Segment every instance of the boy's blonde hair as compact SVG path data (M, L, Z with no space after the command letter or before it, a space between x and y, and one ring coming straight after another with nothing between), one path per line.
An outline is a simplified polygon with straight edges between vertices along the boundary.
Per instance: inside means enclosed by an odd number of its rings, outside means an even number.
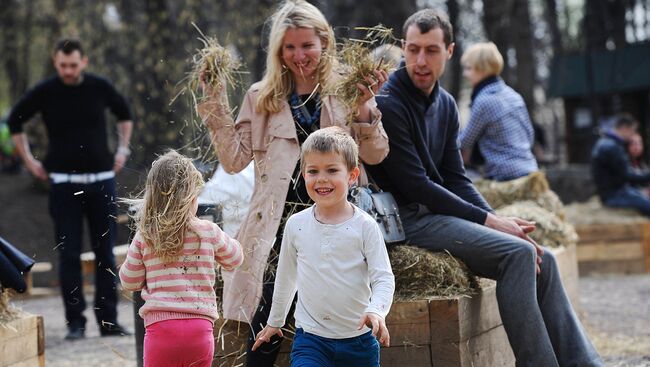
M471 46L465 51L461 59L461 63L466 66L473 68L480 72L484 73L487 75L493 75L498 76L502 72L504 63L503 58L496 45L490 41L486 43L478 43Z
M292 73L282 63L281 57L284 35L289 28L306 28L313 29L322 42L322 52L316 73L317 81L320 85L320 90L327 90L333 81L333 64L335 60L335 37L332 29L322 13L313 5L303 0L286 0L271 18L272 24L270 31L265 73L262 80L255 108L258 113L276 113L280 111L283 103L295 87Z
M350 171L358 166L358 145L345 129L337 126L333 126L317 130L310 135L302 145L300 158L301 170L303 173L306 165L305 156L310 153L316 152L323 153L336 153L341 155L347 167Z
M190 219L196 215L191 212L195 200L197 199L204 184L203 177L190 159L173 150L171 150L153 162L147 177L143 198L136 201L140 204L136 220L136 226L147 245L151 247L156 255L167 261L177 258L183 248L185 236L188 229Z

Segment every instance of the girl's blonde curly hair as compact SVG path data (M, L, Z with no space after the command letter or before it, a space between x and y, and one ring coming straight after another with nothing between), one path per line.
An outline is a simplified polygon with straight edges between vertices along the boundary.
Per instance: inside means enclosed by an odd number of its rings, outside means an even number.
M173 150L171 150L153 162L146 181L143 198L128 201L138 207L135 217L136 228L140 233L147 245L153 249L154 254L166 261L172 260L178 257L182 250L186 233L190 228L190 220L195 217L194 206L204 184L203 177L190 159Z

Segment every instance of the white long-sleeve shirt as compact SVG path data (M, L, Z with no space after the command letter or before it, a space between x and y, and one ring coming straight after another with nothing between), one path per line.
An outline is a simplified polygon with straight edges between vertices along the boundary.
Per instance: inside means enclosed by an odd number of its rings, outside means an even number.
M381 232L376 222L370 215L355 207L353 216L342 223L331 225L318 222L315 218L313 206L290 217L286 224L275 282L272 306L267 325L275 327L282 327L294 296L298 291L298 299L294 316L298 327L309 333L324 337L337 339L354 337L367 332L368 328L357 330L359 319L365 312L372 312L386 318L392 303L394 288L394 278Z

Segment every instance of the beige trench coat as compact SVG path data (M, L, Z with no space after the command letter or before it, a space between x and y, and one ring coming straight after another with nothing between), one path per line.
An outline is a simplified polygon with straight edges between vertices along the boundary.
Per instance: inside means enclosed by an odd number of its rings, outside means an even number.
M260 84L256 82L246 93L235 124L229 116L220 117L213 113L215 101L208 100L199 106L199 112L211 131L213 142L219 161L228 173L241 172L253 159L255 163L255 185L247 217L236 236L244 248L245 260L241 267L233 271L222 271L224 282L223 307L223 318L249 323L260 300L262 289L262 279L280 222L290 181L299 157L300 149L295 126L288 102L284 104L281 111L272 115L260 114L255 111L255 104ZM373 123L353 123L348 129L359 145L359 157L368 164L379 164L388 154L388 139L381 123L381 114L375 107L372 111ZM322 99L322 108L320 120L321 127L336 125L345 127L345 109L335 97L327 96Z

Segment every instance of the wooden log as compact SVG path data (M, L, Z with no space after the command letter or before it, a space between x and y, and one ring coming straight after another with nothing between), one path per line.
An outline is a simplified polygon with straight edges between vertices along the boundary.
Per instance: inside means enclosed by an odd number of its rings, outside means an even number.
M576 230L581 242L593 242L605 239L612 241L616 241L635 240L641 238L643 229L642 228L645 223L627 223L625 224L601 224L579 225L576 226Z
M25 313L23 313L17 319L2 325L0 328L0 367L35 366L44 366L44 340L43 321L42 317Z
M577 249L577 255L580 275L587 275L595 273L639 273L650 272L650 222L623 224L605 224L576 226L580 238Z
M578 311L580 302L579 299L579 290L578 286L579 276L577 257L577 246L574 244L570 244L569 246L551 249L551 250L555 256L562 281L567 294L573 306L574 310Z

